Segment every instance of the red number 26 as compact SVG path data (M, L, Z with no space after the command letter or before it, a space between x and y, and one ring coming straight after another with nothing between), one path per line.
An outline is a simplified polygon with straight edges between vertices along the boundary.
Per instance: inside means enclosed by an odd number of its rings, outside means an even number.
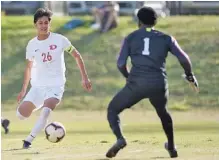
M43 62L51 61L52 59L52 57L49 53L48 51L48 54L44 53L43 54L42 52Z

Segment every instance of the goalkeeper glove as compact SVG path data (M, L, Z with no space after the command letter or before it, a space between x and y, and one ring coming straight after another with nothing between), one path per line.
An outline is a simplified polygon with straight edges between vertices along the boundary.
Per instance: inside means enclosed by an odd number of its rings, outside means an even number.
M193 74L188 74L190 75L183 74L183 78L189 83L192 89L198 93L199 91L199 86L198 82L196 78Z

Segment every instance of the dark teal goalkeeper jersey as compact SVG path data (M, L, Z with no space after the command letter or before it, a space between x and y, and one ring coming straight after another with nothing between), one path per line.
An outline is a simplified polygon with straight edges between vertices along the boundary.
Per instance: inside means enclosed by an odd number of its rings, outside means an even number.
M191 64L190 60L188 56L181 48L178 44L176 40L172 37L159 31L148 28L140 28L127 36L124 40L117 63L118 68L123 75L127 78L132 79L138 78L155 79L166 78L166 71L165 64L168 52L170 52L177 57L184 70L187 75L191 73ZM131 59L132 67L129 74L127 71L126 68L127 59L129 56Z

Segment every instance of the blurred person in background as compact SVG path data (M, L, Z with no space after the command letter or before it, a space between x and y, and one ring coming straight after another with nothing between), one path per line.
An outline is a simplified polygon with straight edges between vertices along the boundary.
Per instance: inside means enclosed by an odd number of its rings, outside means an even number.
M119 6L116 2L112 1L105 1L103 5L96 7L95 6L92 10L93 17L94 15L95 23L90 27L96 30L98 30L103 33L108 31L112 29L117 27L118 25L118 18Z

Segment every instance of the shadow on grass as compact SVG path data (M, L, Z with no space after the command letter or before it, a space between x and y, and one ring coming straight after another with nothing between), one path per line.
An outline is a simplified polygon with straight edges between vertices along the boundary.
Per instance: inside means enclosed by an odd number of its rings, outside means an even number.
M151 157L151 159L165 159L170 157L161 157L157 156L155 157Z
M126 159L123 158L118 160L135 160L137 159L129 158L124 158ZM94 159L97 160L110 160L110 158L104 158L102 159Z
M11 151L24 150L23 148L14 148L10 149L2 150L3 152L5 151L8 152L6 151Z
M22 153L11 153L14 155L33 155L40 154L40 152L27 152L29 153L25 152L20 152Z
M29 155L40 154L40 152L32 151L34 152L27 152L27 149L19 148L12 148L10 149L2 150L2 152L6 152L17 151L21 151L22 150L26 152L15 153L11 153L14 155Z

